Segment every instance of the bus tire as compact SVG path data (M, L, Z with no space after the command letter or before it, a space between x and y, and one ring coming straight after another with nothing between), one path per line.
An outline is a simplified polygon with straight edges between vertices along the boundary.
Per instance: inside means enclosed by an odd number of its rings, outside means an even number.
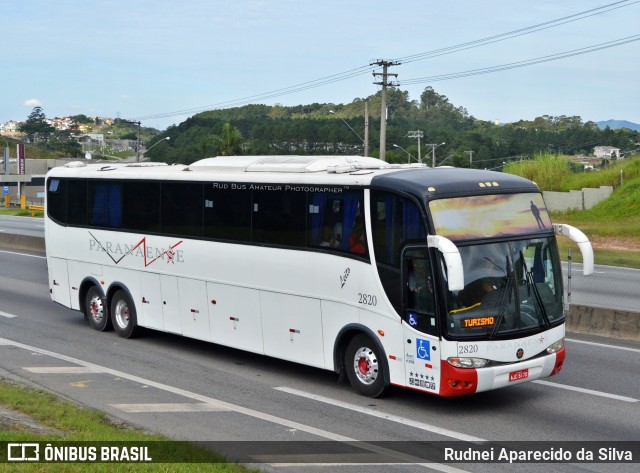
M94 330L101 331L110 330L112 325L109 313L108 313L105 301L99 289L95 286L91 286L88 290L85 298L85 302L84 306L85 310L85 315L90 325Z
M135 306L128 293L123 290L117 290L114 294L111 301L110 308L111 320L117 335L123 338L132 338L136 336L138 332L136 311Z
M375 398L383 395L387 388L385 381L384 364L380 357L381 355L369 336L362 334L358 334L350 340L345 351L345 367L349 381L353 389L360 394Z

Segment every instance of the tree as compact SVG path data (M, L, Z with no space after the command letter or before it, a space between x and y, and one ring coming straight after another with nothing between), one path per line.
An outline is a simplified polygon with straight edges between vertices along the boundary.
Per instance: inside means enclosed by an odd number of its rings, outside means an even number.
M30 142L47 141L49 136L55 131L55 128L47 123L45 114L40 106L36 106L27 119L20 127L20 131L24 132L27 136Z
M209 149L213 149L219 156L232 156L240 154L241 150L241 146L243 139L241 132L227 121L222 127L222 133L218 135L208 135L201 143L201 147L203 155L207 155Z
M48 140L47 148L61 153L66 156L75 157L80 156L82 149L81 145L71 137L70 131L59 131L57 130L51 134Z

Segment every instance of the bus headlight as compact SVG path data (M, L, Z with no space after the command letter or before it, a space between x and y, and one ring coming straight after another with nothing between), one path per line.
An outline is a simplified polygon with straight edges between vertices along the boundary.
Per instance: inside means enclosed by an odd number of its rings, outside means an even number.
M447 359L449 364L455 367L460 368L481 368L485 366L490 361L482 358L464 357L451 357Z
M550 354L556 353L558 351L564 347L564 338L562 338L554 343L548 347L547 347L546 351Z

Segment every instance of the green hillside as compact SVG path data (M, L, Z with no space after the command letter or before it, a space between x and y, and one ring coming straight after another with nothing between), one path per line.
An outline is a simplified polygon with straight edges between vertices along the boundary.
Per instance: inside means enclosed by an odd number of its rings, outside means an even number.
M583 122L579 116L545 116L506 124L499 124L475 118L463 107L452 104L447 97L427 86L418 99L411 99L407 92L395 89L388 90L385 159L390 162L406 163L410 159L415 162L420 156L424 162L432 162L431 151L436 143L435 162L460 167L500 169L506 163L531 159L539 153L551 151L565 155L592 155L595 146L614 146L629 155L637 146L639 132L625 128L616 130L610 128L600 129L595 122ZM356 99L347 104L318 103L294 106L249 105L198 113L178 125L170 127L154 139L171 138L167 146L157 146L146 155L154 161L188 164L202 158L219 155L272 155L279 154L302 155L362 155L364 150L365 121L368 125L369 156L380 156L381 93ZM421 131L421 146L418 150L418 140L409 131Z
M640 268L640 155L619 161L599 171L583 172L575 172L566 156L542 155L534 160L505 167L505 171L526 177L534 181L544 190L566 191L588 187L614 186L614 191L611 197L587 211L574 211L552 215L554 221L570 224L582 230L592 242L596 257L596 263L626 266ZM560 239L562 254L566 256L566 250L570 247L577 248ZM578 252L573 251L574 256L579 260Z

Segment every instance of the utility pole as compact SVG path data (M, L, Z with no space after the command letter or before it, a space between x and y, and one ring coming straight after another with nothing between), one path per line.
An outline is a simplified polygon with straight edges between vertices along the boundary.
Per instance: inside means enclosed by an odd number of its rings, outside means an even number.
M419 130L415 130L417 131L409 131L407 135L407 137L412 138L417 138L418 140L418 163L422 164L421 157L421 148L420 139L423 138L423 131Z
M140 162L140 158L141 136L141 122L139 121L122 120L123 122L135 125L137 125L138 130L137 133L137 137L136 156L136 162L138 163Z
M469 151L465 151L465 154L469 154L470 164L470 169L472 166L472 157L474 152L473 151L473 150Z
M365 101L365 116L364 139L364 157L368 157L369 155L369 118L368 101Z
M387 77L392 76L397 78L397 74L391 74L387 72L389 66L399 65L400 63L396 61L389 61L379 60L370 64L370 65L374 65L382 66L384 72L380 73L373 73L374 77L379 76L383 77L380 82L374 82L374 84L382 86L381 117L380 142L380 159L385 162L386 140L386 120L387 116L386 95L386 88L389 86L395 86L400 85L396 82L389 82Z
M9 173L10 148L8 142L5 137L1 137L5 142L6 145L3 152L4 173L4 174L8 175Z

